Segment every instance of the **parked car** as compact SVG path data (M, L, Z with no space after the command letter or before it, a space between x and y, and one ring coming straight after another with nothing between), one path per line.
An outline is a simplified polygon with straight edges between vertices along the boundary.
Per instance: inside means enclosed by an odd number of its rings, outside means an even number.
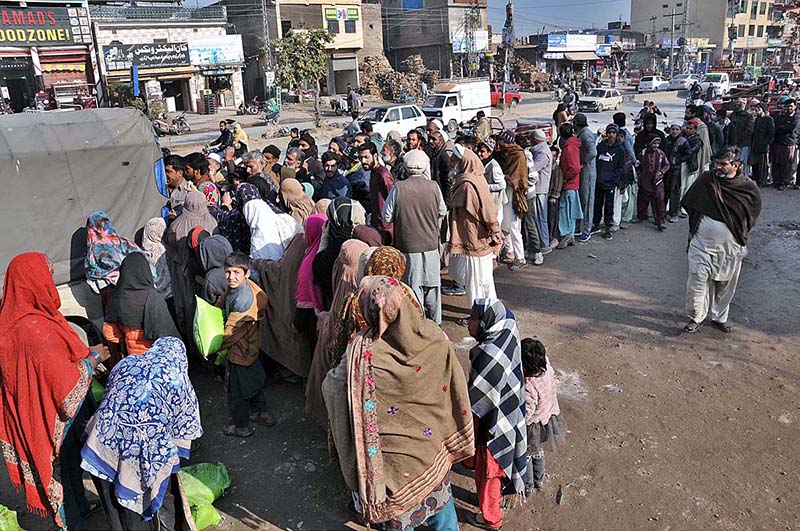
M704 75L700 83L701 88L705 91L708 89L709 85L714 85L717 96L723 96L729 93L731 89L731 82L728 74L724 72L712 72Z
M522 98L520 92L509 83L506 83L505 105L515 106L519 104ZM502 98L503 86L501 83L491 83L491 106L497 106Z
M590 91L588 95L581 97L578 103L578 109L581 111L602 112L603 110L610 109L618 110L623 102L623 98L617 89L595 88Z
M668 90L687 90L696 82L700 83L701 76L694 74L682 74L674 76L669 83Z
M638 88L638 93L649 92L667 91L670 83L660 76L645 76L640 79L640 82Z
M385 139L390 131L397 130L402 134L418 127L427 127L427 119L421 108L416 105L410 104L404 105L387 105L370 108L362 117L362 121L370 121L373 126L373 131L380 134Z

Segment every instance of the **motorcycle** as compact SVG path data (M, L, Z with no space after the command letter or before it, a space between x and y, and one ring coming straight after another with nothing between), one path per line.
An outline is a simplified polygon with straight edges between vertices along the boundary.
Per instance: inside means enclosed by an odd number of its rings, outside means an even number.
M243 113L249 115L256 115L269 112L269 105L268 101L259 101L257 97L249 103L244 106Z
M191 132L191 128L188 123L185 114L187 113L183 112L177 117L172 119L172 127L176 131L173 134L179 135Z
M3 100L0 104L0 115L9 114L13 114L14 112L10 105L8 101Z

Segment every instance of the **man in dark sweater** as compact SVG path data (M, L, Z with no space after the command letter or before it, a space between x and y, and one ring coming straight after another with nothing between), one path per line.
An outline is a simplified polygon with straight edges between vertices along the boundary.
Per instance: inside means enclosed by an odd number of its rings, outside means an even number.
M380 232L384 245L392 245L393 225L383 220L382 213L385 201L394 185L394 180L388 169L380 164L378 150L374 143L371 141L359 146L359 157L363 168L370 172L370 182L369 186L370 208L368 212L370 216L369 224Z
M770 154L770 159L772 166L773 185L780 191L785 191L792 178L793 162L797 145L798 132L800 128L800 116L796 111L796 100L787 98L783 103L782 112L774 118L775 134Z
M668 203L667 214L669 223L678 222L680 210L682 165L691 161L693 155L690 145L686 138L682 136L683 128L683 122L678 120L673 122L670 127L670 133L666 138L662 146L662 150L667 157L671 167L667 172L664 179L666 200Z
M438 185L423 176L429 165L429 158L420 150L411 150L403 159L408 178L395 184L384 203L382 214L383 221L394 225L394 239L393 246L406 255L407 263L403 281L412 288L424 308L426 317L440 324L441 319L439 234L441 221L448 212Z
M726 130L727 136L727 146L739 146L744 173L750 175L750 169L748 164L755 120L752 114L745 110L746 103L740 99L734 103L734 111L730 117L730 124Z

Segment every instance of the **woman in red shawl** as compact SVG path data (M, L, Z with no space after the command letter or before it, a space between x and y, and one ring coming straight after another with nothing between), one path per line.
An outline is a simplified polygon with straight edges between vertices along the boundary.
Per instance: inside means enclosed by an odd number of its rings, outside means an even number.
M80 466L80 426L70 429L87 395L95 367L109 356L107 349L101 345L86 347L59 312L60 300L52 275L52 265L44 255L39 253L24 253L12 259L6 271L0 308L0 443L11 481L16 489L25 491L28 511L41 516L51 515L60 528L81 529L81 514L89 511L82 485ZM61 471L53 471L57 463Z

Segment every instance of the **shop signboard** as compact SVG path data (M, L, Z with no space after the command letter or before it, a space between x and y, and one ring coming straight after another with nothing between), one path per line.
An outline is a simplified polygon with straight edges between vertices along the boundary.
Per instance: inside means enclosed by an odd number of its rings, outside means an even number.
M611 52L611 44L598 44L595 53L598 57L606 57L610 56Z
M468 53L468 43L464 31L460 30L451 37L453 53ZM488 31L482 30L478 30L474 32L474 52L483 52L488 50L489 44L489 36Z
M560 51L567 51L567 35L563 34L549 34L547 37L547 52Z
M87 10L82 7L1 7L0 12L0 46L36 47L82 44L88 44L92 42Z
M190 40L188 44L191 65L200 66L226 64L240 64L244 62L244 58L241 35L223 35L219 36Z
M134 66L141 68L158 68L188 66L190 64L188 43L182 42L180 43L159 43L103 46L103 55L106 69L110 71L128 69Z
M359 9L358 7L330 7L325 9L325 17L326 21L345 20L359 20L360 16Z

